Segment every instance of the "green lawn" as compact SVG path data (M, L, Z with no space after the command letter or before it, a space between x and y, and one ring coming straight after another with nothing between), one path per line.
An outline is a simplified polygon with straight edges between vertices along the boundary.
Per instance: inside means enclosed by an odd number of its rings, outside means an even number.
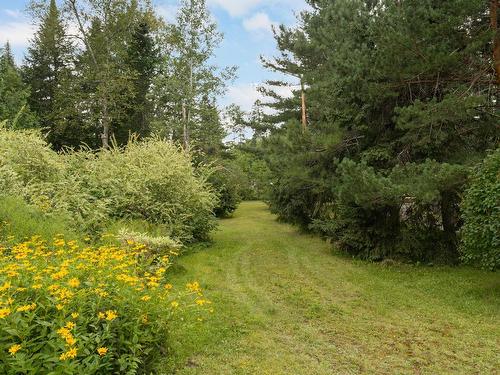
M212 246L191 253L181 258L181 267L172 280L177 284L198 279L216 308L209 320L200 323L188 317L174 325L171 337L172 354L165 364L163 373L190 374L301 374L497 374L500 362L500 274L463 268L396 266L386 266L353 260L332 253L331 246L317 238L299 233L294 227L277 222L263 203L250 202L242 204L233 218L222 221Z

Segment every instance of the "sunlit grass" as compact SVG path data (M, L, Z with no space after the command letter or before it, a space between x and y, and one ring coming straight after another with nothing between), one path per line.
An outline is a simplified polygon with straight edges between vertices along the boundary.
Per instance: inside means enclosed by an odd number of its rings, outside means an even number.
M196 275L214 303L215 312L209 321L188 324L176 323L171 332L172 353L164 368L165 374L174 370L180 374L486 374L493 374L499 361L500 313L500 286L498 274L465 268L394 266L361 262L332 253L331 246L317 238L301 234L293 227L276 222L261 202L243 203L233 219L223 220L211 247L193 252L181 259L182 268L172 282L183 283Z

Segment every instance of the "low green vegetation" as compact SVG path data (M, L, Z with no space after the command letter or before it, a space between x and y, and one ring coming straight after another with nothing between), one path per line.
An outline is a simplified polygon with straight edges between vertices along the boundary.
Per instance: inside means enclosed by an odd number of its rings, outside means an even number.
M177 312L182 310L204 316L204 307L210 302L203 297L199 284L191 282L186 286L174 287L166 276L178 249L165 242L153 241L136 242L134 234L126 234L119 245L114 237L109 235L102 238L99 245L89 244L89 238L80 241L57 234L53 237L32 236L25 240L19 240L11 230L13 224L7 222L0 225L0 328L3 333L0 337L0 368L3 374L63 374L107 374L112 373L141 374L153 372L165 353L170 321L177 319ZM47 226L34 226L32 230L45 229L46 236ZM30 223L36 222L36 218L30 218ZM137 236L141 241L146 238ZM155 244L162 245L160 250Z
M78 236L68 226L68 218L61 215L53 215L49 216L36 207L28 205L25 201L18 197L8 196L0 196L0 221L2 224L2 234L5 236L11 236L19 240L25 240L36 234L44 238L53 238L57 235L62 234L66 237L76 239Z
M22 197L28 203L47 213L64 215L68 218L73 229L91 235L101 233L111 221L122 219L140 219L164 226L165 234L183 242L206 238L215 225L213 211L218 202L216 194L207 181L210 169L194 169L189 155L170 142L156 138L140 142L132 141L124 148L114 147L105 152L98 154L88 150L59 154L52 150L36 131L15 131L0 127L0 173L1 195L6 194Z
M178 320L173 324L170 339L174 356L166 362L161 373L192 374L316 374L494 374L498 366L498 349L500 333L500 284L496 273L465 268L415 266L395 263L368 263L333 253L329 244L299 231L290 225L279 224L263 202L243 203L233 218L221 221L221 230L214 235L214 244L208 248L194 249L180 260L173 282L184 283L197 275L213 301L214 312L203 322L186 323Z

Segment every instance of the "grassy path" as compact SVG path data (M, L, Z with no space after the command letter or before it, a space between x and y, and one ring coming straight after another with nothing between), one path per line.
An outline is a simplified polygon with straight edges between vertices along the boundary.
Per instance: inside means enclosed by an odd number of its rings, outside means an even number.
M164 368L165 373L188 374L255 374L259 375L300 374L495 374L500 363L500 286L498 274L465 269L391 266L364 263L333 254L329 245L317 238L299 233L295 228L277 222L262 202L243 203L232 219L223 220L211 247L187 255L180 260L184 269L174 276L175 283L199 280L216 310L209 320L201 323L188 318L174 326L171 340L176 356L169 359Z

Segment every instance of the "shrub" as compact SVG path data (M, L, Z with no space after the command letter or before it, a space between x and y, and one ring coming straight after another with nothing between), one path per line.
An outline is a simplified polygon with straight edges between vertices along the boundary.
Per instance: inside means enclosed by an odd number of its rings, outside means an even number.
M241 187L238 174L232 166L228 165L219 165L210 175L208 181L212 186L216 192L218 197L218 203L215 208L214 211L217 217L228 217L234 212L241 201Z
M0 127L0 195L4 194L22 197L28 203L37 207L48 216L61 215L66 216L72 228L88 233L98 233L106 226L108 219L143 219L153 223L164 224L167 231L166 235L183 242L206 238L216 224L213 212L218 198L206 180L208 175L195 171L189 156L170 142L159 139L151 139L140 143L132 141L123 150L115 147L108 151L97 153L87 150L58 154L51 150L38 133L27 131L15 131Z
M69 173L67 166L67 158L54 152L50 148L37 132L31 131L13 131L0 127L0 194L22 197L26 202L36 207L48 216L64 216L72 228L81 231L92 232L101 226L107 215L106 205L104 201L99 201L83 189L79 181Z
M189 156L172 143L159 139L150 139L142 142L131 141L124 149L115 147L97 154L82 151L68 156L69 169L83 187L87 191L98 201L106 201L110 217L117 219L144 219L153 223L166 224L169 229L168 236L185 242L205 238L216 225L213 210L216 203L216 196L206 181L206 176L196 174Z
M97 248L71 241L59 236L48 242L36 236L21 243L4 238L0 245L0 328L5 334L0 336L0 373L5 374L36 373L99 374L149 374L165 355L168 323L177 309L201 307L200 314L205 311L209 301L205 300L198 285L195 281L176 293L165 277L170 262L170 253L152 256L144 245L129 241L126 246L104 245Z
M176 250L176 252L181 248L180 244L169 237L163 236L159 236L155 237L147 233L142 233L130 231L125 228L119 230L116 238L124 244L134 243L139 243L143 244L154 254L161 254L168 250Z
M461 232L462 237L461 250L463 260L468 263L478 264L487 269L498 269L500 266L500 149L496 149L479 165L475 168L471 176L470 185L467 190L462 205L464 225Z
M10 180L15 181L24 185L43 182L57 182L63 177L64 171L64 164L56 152L52 151L47 144L37 132L28 130L18 131L8 130L7 128L0 126L0 172L3 178L7 175L11 175Z
M456 234L460 225L458 205L460 194L466 182L466 169L459 165L453 165L429 160L418 164L411 163L395 167L386 175L379 172L362 162L358 163L345 158L338 167L335 189L336 195L330 203L324 204L316 213L310 228L333 239L341 249L356 257L372 260L380 260L387 258L416 261L447 263L458 262L457 239Z

